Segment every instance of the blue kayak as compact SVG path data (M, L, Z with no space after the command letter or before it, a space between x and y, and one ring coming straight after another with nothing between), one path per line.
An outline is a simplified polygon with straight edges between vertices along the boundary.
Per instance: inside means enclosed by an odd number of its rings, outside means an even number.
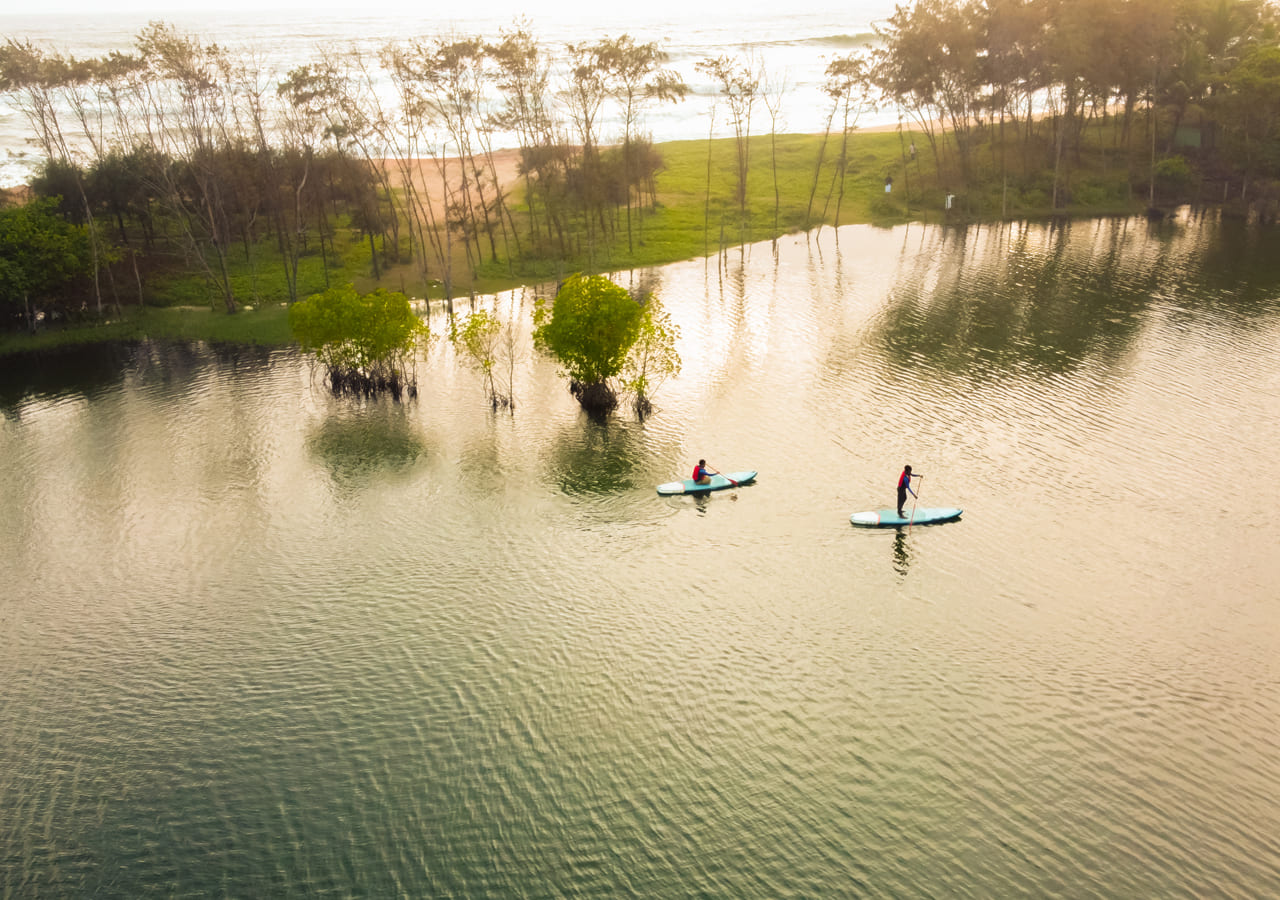
M727 477L721 474L712 474L710 484L698 484L689 479L657 485L657 494L665 496L687 494L702 494L725 489L752 482L757 475L756 471L728 473Z
M933 524L957 520L964 510L957 508L918 508L903 518L898 516L896 510L886 509L854 513L850 518L852 524L867 527L899 527L916 524Z

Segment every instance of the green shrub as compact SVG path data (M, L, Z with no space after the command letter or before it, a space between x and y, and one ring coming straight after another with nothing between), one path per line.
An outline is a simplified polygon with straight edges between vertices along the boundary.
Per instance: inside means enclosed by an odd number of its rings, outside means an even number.
M1154 167L1154 174L1156 190L1163 195L1180 195L1193 185L1196 179L1196 174L1192 166L1184 156L1176 155L1159 160Z

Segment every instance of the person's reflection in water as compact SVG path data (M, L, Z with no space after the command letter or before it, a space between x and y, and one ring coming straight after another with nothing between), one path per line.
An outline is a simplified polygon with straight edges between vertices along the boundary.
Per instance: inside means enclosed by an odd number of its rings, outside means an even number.
M895 534L893 544L893 566L898 575L905 576L908 570L910 561L910 554L907 543L907 535L905 531L899 528Z

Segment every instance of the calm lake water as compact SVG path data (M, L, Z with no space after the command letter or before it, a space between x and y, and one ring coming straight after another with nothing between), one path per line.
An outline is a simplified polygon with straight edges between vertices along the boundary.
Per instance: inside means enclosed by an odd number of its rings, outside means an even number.
M960 229L851 227L618 278L654 286L682 329L683 374L660 390L658 415L594 423L579 413L552 363L526 350L518 365L515 415L488 411L478 379L441 343L420 363L421 400L405 406L332 399L293 352L153 344L4 369L0 404L0 896L810 897L1280 897L1280 232L1186 217L1171 223L1118 220ZM920 504L964 506L960 522L895 532L852 528L849 513L889 505L904 462L924 474ZM759 469L758 484L699 500L658 498L654 485L685 475L700 455L722 470ZM521 316L526 337L532 292L480 301Z

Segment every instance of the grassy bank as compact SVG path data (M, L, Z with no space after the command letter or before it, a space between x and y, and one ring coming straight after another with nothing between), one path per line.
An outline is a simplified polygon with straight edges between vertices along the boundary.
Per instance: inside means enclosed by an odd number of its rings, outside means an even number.
M287 311L280 303L259 308L245 309L233 315L208 307L125 307L119 314L111 313L101 322L90 322L59 328L42 329L33 335L24 332L0 334L0 356L18 353L36 353L87 343L149 339L165 339L279 346L294 343L287 321Z
M1070 179L1058 183L1069 188L1072 204L1052 210L1053 173L1037 172L1015 178L1007 174L1006 155L996 146L975 150L967 188L953 175L955 160L950 152L939 167L920 133L885 131L852 134L842 183L840 177L841 136L801 135L758 135L749 144L749 175L744 203L738 200L737 145L732 139L680 141L659 145L664 165L656 180L656 205L632 209L629 233L623 208L614 213L610 241L590 243L573 235L573 252L556 261L502 253L471 268L456 245L453 296L489 292L556 279L575 271L603 272L650 266L707 256L726 248L826 225L868 223L888 226L914 220L957 221L1059 214L1131 213L1143 208L1131 191L1129 174L1112 153L1096 148L1082 154ZM0 354L35 351L82 342L163 338L274 345L292 344L283 302L288 295L279 254L272 240L263 239L232 254L232 280L238 300L247 307L233 315L226 314L216 291L204 276L180 267L147 273L143 306L135 295L98 320L40 332L0 335ZM353 229L341 226L323 246L312 246L300 261L298 283L301 297L350 281L362 292L382 287L419 297L443 297L443 286L407 263L374 268L371 246ZM522 185L509 186L516 223L529 221L520 204ZM955 194L951 211L944 208L947 193ZM1097 148L1106 147L1107 135L1098 135Z

